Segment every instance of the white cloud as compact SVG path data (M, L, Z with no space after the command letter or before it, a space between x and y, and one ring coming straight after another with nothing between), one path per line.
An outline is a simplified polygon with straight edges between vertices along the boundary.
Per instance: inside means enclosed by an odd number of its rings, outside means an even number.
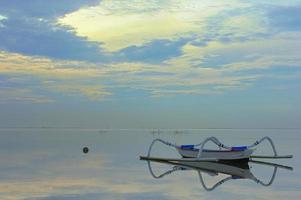
M259 79L267 77L272 78L273 72L276 68L301 67L301 60L299 54L301 48L301 44L299 40L300 33L296 32L289 32L280 34L270 38L247 41L222 43L224 42L213 41L204 46L198 46L192 41L183 46L181 55L170 59L158 64L151 64L140 62L130 62L96 63L65 60L53 60L48 58L35 56L27 56L20 54L0 51L0 73L9 77L10 82L16 80L19 86L22 81L19 77L23 75L38 77L41 81L40 89L71 95L82 95L87 97L92 100L103 100L110 96L114 99L115 88L122 88L145 91L155 97L180 94L216 94L231 90L244 89L248 88ZM7 96L17 99L23 95L23 99L31 99L25 95L28 95L34 91L24 91L20 88L19 95L6 92ZM213 60L218 59L222 59L233 56L228 62L219 64L212 66L205 60L209 58ZM41 102L45 98L38 95L32 95L32 101L39 97Z
M64 60L52 60L47 58L26 56L19 54L4 52L2 51L0 55L0 72L10 76L10 81L17 80L19 84L22 79L17 79L24 74L39 77L42 81L40 88L66 94L73 95L81 94L93 100L99 100L104 99L113 93L112 89L120 87L126 87L130 89L137 89L149 91L153 96L177 94L189 94L214 93L219 91L212 91L205 87L209 85L218 86L231 86L236 85L237 88L244 80L250 80L257 77L251 76L243 76L223 75L221 70L209 68L201 68L189 67L190 63L193 58L186 60L186 67L179 67L176 62L154 65L142 63L117 63L105 64L87 63ZM181 89L175 87L186 87ZM107 84L108 80L112 84Z
M40 103L53 103L54 101L54 100L43 95L36 94L30 89L26 88L22 88L4 87L0 87L0 103L13 102L15 101L20 102Z
M63 25L71 26L79 36L87 37L88 40L100 42L105 50L111 52L120 50L133 45L140 46L155 40L161 39L176 40L183 38L188 38L196 35L200 36L204 35L209 22L209 18L215 16L221 12L237 8L243 8L248 7L248 4L235 1L201 1L195 0L191 1L175 0L167 0L163 2L155 0L149 1L117 1L103 0L98 6L90 7L86 7L72 13L70 13L58 19L58 24ZM253 19L244 19L247 21Z
M66 82L62 83L62 84L55 82L47 83L49 82L44 82L45 87L54 91L57 91L65 94L72 95L79 95L79 94L83 95L87 97L91 100L97 101L98 100L103 100L107 98L109 96L113 94L107 90L104 85L90 84L82 84L84 85L78 84L74 84Z
M7 17L2 15L0 15L0 29L1 28L5 27L4 26L2 22L1 21L3 21L7 19Z

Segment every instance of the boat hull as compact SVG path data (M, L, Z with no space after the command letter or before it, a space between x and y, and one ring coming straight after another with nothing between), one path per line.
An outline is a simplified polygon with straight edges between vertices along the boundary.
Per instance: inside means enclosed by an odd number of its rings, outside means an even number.
M220 160L233 160L250 158L250 157L254 150L252 149L245 149L247 150L239 151L232 151L214 150L203 150L201 154L201 158L214 158ZM197 158L199 151L198 149L187 149L177 148L177 150L182 157L185 158Z

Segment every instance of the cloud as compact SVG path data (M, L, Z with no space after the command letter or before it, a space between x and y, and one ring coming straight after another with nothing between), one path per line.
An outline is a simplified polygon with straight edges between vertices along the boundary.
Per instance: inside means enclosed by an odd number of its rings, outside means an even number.
M51 2L45 7L43 2L39 0L32 1L28 3L18 3L4 0L0 10L6 18L2 23L0 31L1 44L0 49L11 52L34 56L45 56L50 58L87 61L94 62L105 62L116 61L129 62L140 61L150 63L158 63L179 55L181 46L187 41L197 38L203 41L208 40L231 38L248 36L262 30L261 24L257 21L261 17L255 14L241 15L239 20L232 14L249 8L251 4L236 2L238 1L218 2L207 1L201 3L197 1L187 2L179 0L169 0L162 3L155 1L142 2L138 1L127 2L121 1L100 1L95 0L85 1L77 1L70 5L63 2ZM228 29L227 17L235 28ZM245 27L238 28L240 24L245 24ZM243 19L243 23L234 24ZM216 20L224 23L215 24Z
M105 57L101 53L98 43L89 42L84 38L75 36L67 30L56 26L49 19L29 18L26 16L13 15L12 17L7 16L7 19L0 21L0 35L1 41L0 46L0 50L4 50L12 52L15 52L27 55L31 55L46 56L51 58L62 59L84 60L95 61L100 60L104 61Z
M7 101L11 100L20 101L24 101L38 103L49 103L54 101L51 97L47 98L49 91L75 95L80 94L87 97L92 100L100 100L112 94L105 89L105 87L100 83L96 84L87 82L86 80L101 77L105 77L108 72L105 69L105 67L97 69L97 65L91 63L66 60L52 60L48 58L35 56L26 56L21 54L5 52L6 51L0 51L0 73L6 77L3 81L8 84L9 88L1 88L1 101ZM29 81L28 76L32 76L36 83L29 83L33 80ZM38 91L44 91L42 95L34 94Z
M231 40L236 39L244 40L248 39L249 40L253 38L258 38L258 35L262 34L266 34L268 31L268 27L263 14L256 12L249 11L249 12L237 15L228 16L223 22L218 31L222 38L224 36L228 36L227 39L233 38Z
M8 18L2 15L0 15L0 20L4 20Z
M6 17L1 20L4 26L0 31L0 37L5 38L1 44L4 51L0 51L0 73L11 78L17 78L23 75L39 77L41 87L46 91L63 94L85 96L92 100L103 99L109 96L113 97L122 88L128 91L143 92L155 97L167 95L188 94L219 94L224 91L250 88L258 80L275 73L280 69L291 67L296 68L300 66L300 33L297 29L278 32L273 29L268 12L282 12L281 16L286 16L288 12L292 11L288 18L297 18L296 9L289 6L277 6L273 5L273 9L259 8L250 2L240 3L236 1L222 2L207 1L203 2L195 1L168 0L163 3L152 1L145 2L137 1L126 2L122 1L109 1L105 0L98 3L89 2L89 6L83 7L79 6L83 1L73 7L60 10L58 16L51 12L45 14L48 18L44 17L25 6L25 20L16 19L23 12L17 8L17 14L13 16L10 12L4 13ZM6 3L3 10L9 10L11 3ZM43 40L43 45L34 44Z
M6 87L0 87L0 103L13 102L22 102L37 103L41 104L42 103L52 103L55 101L51 98L43 95L36 94L30 89L26 88L22 88Z
M26 56L21 54L15 53L11 53L4 51L0 51L0 73L5 74L5 73L26 74L38 75L40 76L61 78L65 79L77 77L93 77L98 76L101 72L95 69L95 65L91 64L87 67L87 63L78 61L74 61L54 60L44 57L34 56Z
M66 94L75 96L74 95L82 94L82 95L87 97L91 100L97 101L98 100L103 100L112 95L112 93L106 90L105 86L99 85L93 84L95 85L82 85L66 84L66 83L59 85L55 82L49 82L51 83L46 82L44 86L54 91L57 91Z
M155 0L146 2L136 1L113 1L106 0L100 2L96 0L86 1L77 1L70 5L63 2L51 2L45 7L42 1L36 0L26 4L5 0L0 10L6 17L1 23L0 36L1 40L0 49L25 55L38 56L44 56L55 59L76 60L107 63L114 62L135 62L154 63L158 64L180 55L182 46L186 43L197 43L205 45L209 42L216 41L231 42L235 41L254 40L272 35L275 31L270 31L273 25L267 22L271 17L264 11L272 9L261 8L249 2L242 3L234 0L225 2L197 1L168 0L160 3ZM294 14L291 18L296 18Z
M58 19L58 24L72 27L78 36L86 37L91 41L96 41L102 43L101 47L110 52L115 52L131 46L142 46L154 40L162 40L166 39L174 41L184 38L189 38L204 35L201 33L206 32L207 20L220 12L237 8L245 8L249 5L232 1L228 2L196 1L189 1L189 2L178 0L174 1L170 0L160 4L156 1L141 2L133 1L129 2L121 1L114 1L104 0L97 6L83 8L68 14Z
M47 58L34 56L35 57L26 56L18 54L5 52L0 52L0 72L14 77L23 74L40 77L44 80L42 83L46 89L50 89L59 92L69 94L75 94L80 93L92 99L101 99L112 94L112 91L107 91L106 88L112 89L120 87L124 87L149 91L153 94L163 94L164 90L168 94L181 94L193 93L198 94L210 91L205 88L201 89L200 86L216 85L239 85L242 80L250 80L254 76L224 76L219 70L208 68L197 68L189 67L191 60L186 63L187 67L179 67L176 63L172 65L171 63L163 64L126 63L113 63L104 65L94 63L63 60L52 60ZM187 88L177 88L182 86Z
M0 28L4 28L4 25L1 21L3 21L7 19L7 17L6 16L0 15L0 24Z
M123 62L129 62L138 61L147 63L158 64L170 58L178 56L181 54L181 47L188 41L184 39L179 39L178 41L174 41L165 39L163 40L155 40L149 43L145 44L141 46L132 46L125 48L118 52L118 54Z
M223 43L225 42L215 41L210 42L205 46L199 46L192 43L189 43L183 46L182 51L182 55L171 59L165 62L172 65L190 69L192 67L205 68L209 68L214 71L219 71L213 69L224 68L224 72L233 70L234 73L243 70L254 70L260 68L290 67L296 67L300 66L300 61L299 52L301 48L301 44L299 40L300 34L299 32L286 32L267 39L260 39L248 41L239 41Z
M47 2L47 6L45 6L45 2L42 0L34 0L27 2L21 2L17 0L2 0L1 2L0 13L4 13L10 15L22 14L23 16L44 18L53 18L78 9L83 6L92 5L93 5L99 2L99 0L77 0L70 4L68 0L55 1Z
M0 46L0 50L18 53L25 55L36 56L43 56L55 59L61 59L78 60L94 62L108 62L112 60L117 61L121 60L125 61L140 60L147 62L158 62L171 56L178 55L181 42L175 42L168 40L151 41L143 47L138 47L132 46L122 51L111 54L105 53L101 48L102 43L88 41L86 37L81 37L74 35L70 28L65 26L59 26L55 21L57 17L61 17L80 8L95 5L99 0L84 1L80 0L71 4L62 2L48 2L46 8L44 2L37 0L25 3L18 3L15 1L5 1L1 3L0 14L5 14L0 16L0 35L1 41Z
M298 53L301 48L301 44L299 40L300 32L289 32L276 35L269 39L260 39L254 40L225 42L219 41L212 41L203 46L193 42L186 43L182 48L180 56L174 57L159 63L131 62L119 62L104 63L64 60L57 60L44 57L34 56L25 56L21 54L0 51L0 73L13 78L18 78L23 74L41 78L41 87L45 90L70 95L76 95L80 94L87 97L92 100L100 100L105 99L110 96L113 98L119 88L124 88L134 91L142 91L147 93L154 97L182 94L220 94L226 91L233 90L242 90L250 87L258 80L267 77L271 78L273 74L277 74L278 70L282 70L288 68L297 68L301 66L301 61ZM219 59L221 61L213 62L214 61Z

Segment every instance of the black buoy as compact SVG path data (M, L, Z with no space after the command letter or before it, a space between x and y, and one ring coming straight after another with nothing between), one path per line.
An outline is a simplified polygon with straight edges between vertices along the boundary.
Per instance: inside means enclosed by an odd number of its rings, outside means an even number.
M83 149L83 153L87 154L89 152L89 148L88 147L84 147Z

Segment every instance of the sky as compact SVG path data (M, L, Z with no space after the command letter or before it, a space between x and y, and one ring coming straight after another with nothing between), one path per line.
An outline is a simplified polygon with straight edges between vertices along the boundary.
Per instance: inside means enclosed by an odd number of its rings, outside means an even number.
M301 0L250 1L246 0L213 1L153 0L146 1L134 0L123 1L75 0L71 2L66 0L50 1L34 0L30 1L0 0L0 127L57 127L116 128L300 128L301 108L301 40Z

